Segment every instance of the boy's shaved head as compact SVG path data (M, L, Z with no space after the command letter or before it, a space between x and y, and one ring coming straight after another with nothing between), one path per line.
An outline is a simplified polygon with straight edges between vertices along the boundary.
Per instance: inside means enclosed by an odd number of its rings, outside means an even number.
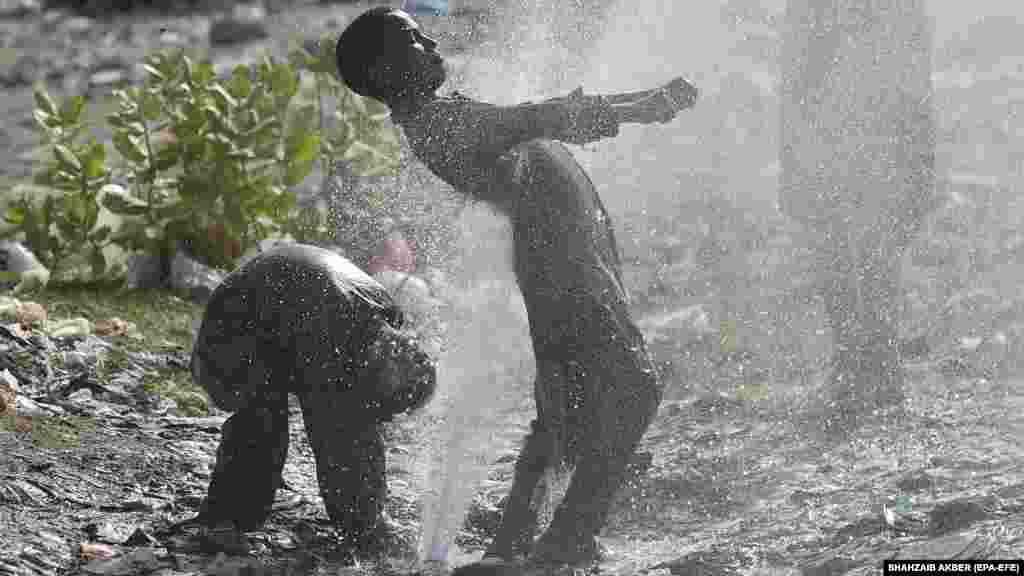
M346 84L356 93L365 96L373 96L374 88L371 84L371 73L382 47L380 44L389 34L393 34L395 25L388 17L393 8L382 6L370 9L357 17L340 35L336 48L336 57L339 73Z
M347 86L356 94L375 98L390 104L399 99L433 93L444 81L445 77L442 58L434 51L437 43L421 33L417 24L405 12L384 6L369 9L353 20L340 36L336 48L336 57L339 74Z

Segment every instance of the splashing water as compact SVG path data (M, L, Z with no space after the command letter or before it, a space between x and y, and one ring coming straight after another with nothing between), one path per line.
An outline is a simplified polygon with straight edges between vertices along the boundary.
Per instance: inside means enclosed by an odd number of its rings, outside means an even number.
M488 461L496 451L509 448L501 444L500 432L509 425L502 418L517 400L517 381L532 377L528 330L521 298L516 291L509 261L510 245L506 223L484 207L470 207L462 217L461 273L456 280L456 305L446 323L450 327L445 349L438 366L438 399L429 407L441 420L439 433L432 449L426 483L429 487L423 506L423 529L420 557L427 561L444 562L473 495L484 478Z

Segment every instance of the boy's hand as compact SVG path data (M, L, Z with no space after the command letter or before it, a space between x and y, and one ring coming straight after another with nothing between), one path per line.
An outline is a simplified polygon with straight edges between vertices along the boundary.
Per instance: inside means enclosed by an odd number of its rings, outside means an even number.
M696 102L699 92L695 86L682 78L676 78L662 87L643 93L635 93L611 98L619 122L645 123L666 123L674 119L680 111L692 107Z
M694 85L683 78L679 77L672 80L662 88L663 93L674 102L675 106L677 112L694 106L699 95L699 91Z
M410 332L396 330L388 326L382 326L381 333L367 349L366 369L368 377L376 380L376 389L380 398L384 399L385 410L393 414L416 409L427 403L433 396L436 389L436 368L434 362L420 348L415 338Z
M567 120L565 129L558 139L574 144L581 145L602 139L617 136L619 131L619 122L614 109L603 97L584 95L581 87L577 88L565 98L560 100L564 108Z

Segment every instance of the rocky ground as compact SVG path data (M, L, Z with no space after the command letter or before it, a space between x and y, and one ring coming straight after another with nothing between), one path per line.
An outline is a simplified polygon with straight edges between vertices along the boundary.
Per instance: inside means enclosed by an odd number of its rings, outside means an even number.
M1014 59L974 48L960 38L942 47L937 82L947 138L941 155L952 173L942 184L948 200L907 257L907 341L919 343L908 368L908 401L896 411L875 416L847 438L821 437L817 423L824 408L821 369L828 352L813 294L808 291L797 229L769 217L752 218L741 200L712 211L705 196L661 213L619 213L637 314L669 381L669 395L644 444L652 461L621 496L604 538L611 555L592 573L622 575L798 573L816 576L876 573L883 558L1023 558L1024 550L1024 387L1021 382L1023 260L1010 178L992 181L981 174L1008 174L1013 130L1002 109L1014 101L990 103L991 94L1012 95L1024 79ZM169 528L195 514L206 485L223 418L187 379L188 347L199 307L162 291L121 294L108 287L57 287L0 304L0 400L17 408L0 422L0 574L410 574L417 571L416 544L422 527L423 451L444 427L444 410L429 410L390 426L391 515L401 527L384 557L356 564L335 549L317 496L310 450L296 409L286 483L265 530L239 538ZM191 46L225 68L272 46L338 29L365 4L276 3L261 9L136 14L110 19L94 19L17 0L0 2L0 190L29 176L38 153L31 131L31 82L46 80L56 91L92 93L99 120L108 86L138 77L135 64L146 51L163 43ZM485 474L450 557L455 564L474 558L488 539L531 408L528 370L500 366L512 399L495 419ZM759 19L755 3L731 2L729 15L749 26L731 55L763 66L770 19ZM700 122L720 126L719 111L750 100L749 115L772 107L753 91L711 98ZM723 351L718 333L726 316L743 320L738 344ZM979 154L973 141L980 133L1004 134ZM752 84L739 73L720 83L738 92ZM729 183L720 173L696 182L710 189ZM724 233L712 239L706 223L714 211ZM984 29L997 34L998 20Z

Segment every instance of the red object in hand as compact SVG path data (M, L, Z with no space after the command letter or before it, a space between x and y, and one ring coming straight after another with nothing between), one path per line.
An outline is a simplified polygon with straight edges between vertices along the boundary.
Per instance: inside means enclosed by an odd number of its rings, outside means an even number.
M412 273L415 268L415 257L411 246L400 233L395 232L381 242L368 263L368 272L372 275L389 270L406 273Z

